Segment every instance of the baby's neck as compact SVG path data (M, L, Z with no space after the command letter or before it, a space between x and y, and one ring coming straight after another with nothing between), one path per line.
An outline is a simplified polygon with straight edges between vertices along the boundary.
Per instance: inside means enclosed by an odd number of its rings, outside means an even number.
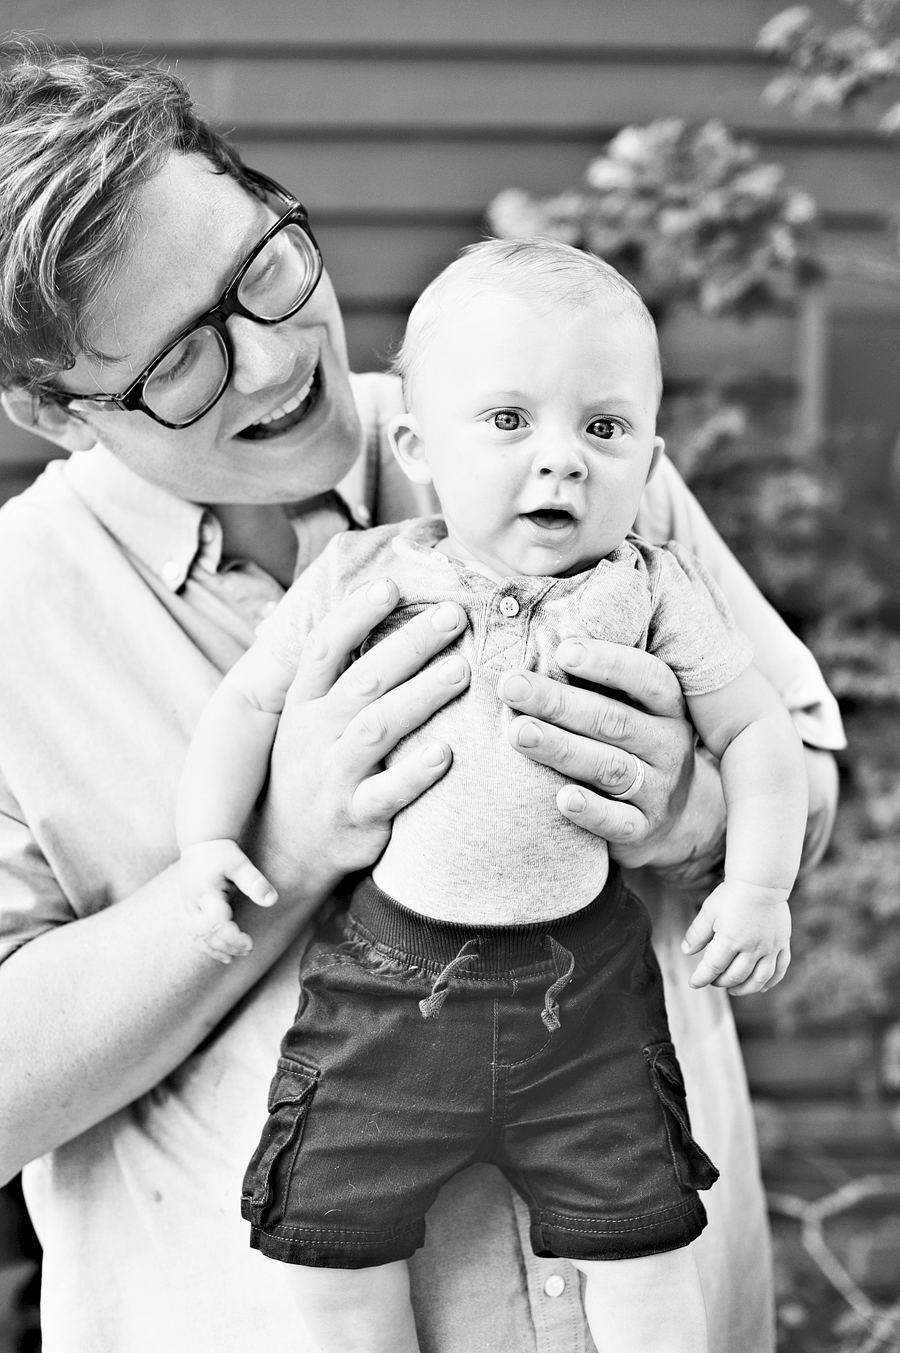
M504 581L504 576L491 566L478 559L471 558L455 547L449 536L435 542L434 549L438 552L456 559L472 571L482 575L495 582L500 583Z

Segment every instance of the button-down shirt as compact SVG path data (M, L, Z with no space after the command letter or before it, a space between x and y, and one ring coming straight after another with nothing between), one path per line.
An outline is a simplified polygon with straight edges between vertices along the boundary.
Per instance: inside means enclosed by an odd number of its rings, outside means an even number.
M0 513L0 957L58 925L87 916L131 894L176 858L173 811L181 763L199 712L222 675L252 641L256 626L283 590L254 564L222 564L219 525L209 513L141 480L101 447L51 465L37 483ZM309 1353L278 1266L250 1250L239 1212L240 1181L259 1132L279 1040L294 1012L299 941L193 1055L153 1091L26 1169L26 1194L45 1253L43 1326L45 1353L250 1353L262 1348ZM428 1240L413 1262L414 1299L422 1349L435 1353L577 1353L587 1347L576 1272L561 1261L537 1259L529 1251L527 1214L496 1170L479 1167L449 1182L428 1218ZM767 1353L771 1347L767 1242L749 1110L727 997L714 989L688 994L677 942L681 919L672 907L662 912L658 941L669 986L670 1017L688 1083L697 1134L723 1169L723 1180L709 1196L710 1227L698 1243L715 1346ZM672 470L655 477L637 529L653 541L676 537L708 564L757 648L757 660L794 710L808 742L839 746L840 726L814 663L752 589ZM341 492L355 519L394 520L432 510L395 475L381 428L400 400L395 381L374 375L355 381L368 447ZM330 497L295 513L302 567L344 521L340 500Z

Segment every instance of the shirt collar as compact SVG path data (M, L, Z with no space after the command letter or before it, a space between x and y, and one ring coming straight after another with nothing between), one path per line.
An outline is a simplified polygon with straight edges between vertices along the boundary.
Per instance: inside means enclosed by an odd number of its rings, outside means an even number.
M213 515L201 506L187 501L139 476L106 448L99 444L88 451L74 453L63 468L66 477L104 526L128 552L137 558L171 590L176 592L183 586L195 561L214 573L221 556L221 528Z

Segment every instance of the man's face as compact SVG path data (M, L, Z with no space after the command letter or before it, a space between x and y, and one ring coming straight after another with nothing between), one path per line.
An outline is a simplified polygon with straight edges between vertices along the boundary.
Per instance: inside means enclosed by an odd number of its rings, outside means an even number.
M360 429L349 385L345 337L336 298L327 273L297 316L268 327L236 315L227 321L235 356L233 378L219 402L193 426L179 430L168 429L142 413L75 405L106 446L141 476L190 500L209 503L272 503L306 499L334 486L347 472L360 450ZM155 355L194 318L216 302L237 268L277 215L230 177L217 174L203 157L172 155L161 171L143 187L137 199L138 219L126 257L89 311L90 338L105 360L82 356L59 380L61 388L85 394L123 392ZM311 393L297 403L315 375Z
M634 523L641 495L663 444L655 435L657 395L654 349L645 325L615 297L597 296L582 304L533 305L509 293L493 291L450 305L431 334L413 374L412 415L420 440L418 455L427 465L446 520L450 547L460 557L479 561L500 575L565 575L587 569L620 544Z

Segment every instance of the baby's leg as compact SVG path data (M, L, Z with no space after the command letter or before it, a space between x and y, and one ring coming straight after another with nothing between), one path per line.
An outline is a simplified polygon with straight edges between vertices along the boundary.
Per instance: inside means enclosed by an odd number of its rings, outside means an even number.
M707 1353L707 1327L705 1307L692 1246L657 1255L616 1261L573 1261L587 1276L585 1307L591 1333L599 1353Z
M290 1289L308 1332L322 1353L420 1353L410 1301L408 1268L404 1260L375 1267L348 1270L289 1265L286 1270Z

